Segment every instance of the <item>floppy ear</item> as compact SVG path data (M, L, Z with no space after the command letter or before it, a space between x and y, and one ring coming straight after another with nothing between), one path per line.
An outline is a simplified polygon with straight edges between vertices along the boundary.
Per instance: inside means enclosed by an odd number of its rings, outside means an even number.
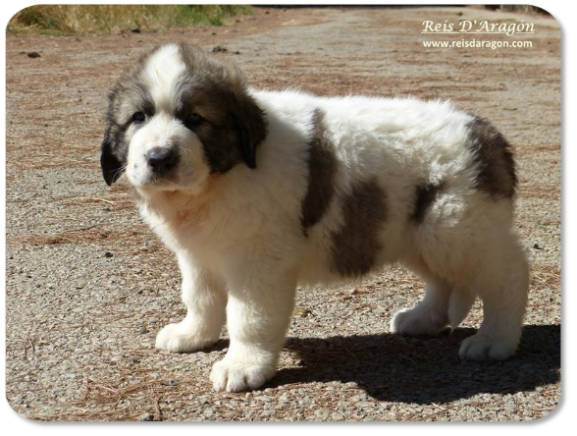
M256 151L258 146L265 138L267 134L267 128L264 111L258 106L252 97L248 96L243 96L239 98L234 97L235 102L234 109L234 115L239 135L240 149L243 160L248 167L252 169L256 169Z
M113 144L109 129L107 129L104 136L101 146L100 162L103 176L107 185L110 186L121 176L124 170L124 166L117 156L114 155L113 150Z

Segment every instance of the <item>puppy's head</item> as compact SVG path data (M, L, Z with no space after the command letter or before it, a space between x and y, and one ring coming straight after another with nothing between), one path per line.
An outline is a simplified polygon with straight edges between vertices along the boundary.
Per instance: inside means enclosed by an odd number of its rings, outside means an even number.
M156 48L150 53L141 58L137 65L117 82L110 91L104 138L101 145L101 166L105 181L110 186L125 170L129 182L136 187L145 190L181 190L195 193L202 189L207 178L214 173L225 173L239 163L256 169L256 148L266 135L266 125L264 114L247 91L242 74L236 67L225 64L207 55L199 48L181 44L167 44Z

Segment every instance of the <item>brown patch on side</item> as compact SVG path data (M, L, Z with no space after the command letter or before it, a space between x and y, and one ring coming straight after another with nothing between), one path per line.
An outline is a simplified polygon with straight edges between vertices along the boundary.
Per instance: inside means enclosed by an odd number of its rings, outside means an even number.
M515 194L517 183L517 178L515 172L515 163L513 157L512 148L510 144L499 131L486 120L479 118L475 118L468 126L469 130L470 144L474 155L473 162L478 170L478 175L475 181L475 187L495 197L499 197L512 198Z
M326 131L324 123L324 112L317 108L314 112L312 120L312 134L309 146L309 154L307 162L308 166L308 183L307 192L302 204L301 222L305 236L308 236L308 229L318 223L328 209L334 194L334 178L337 168L337 164L331 144L326 135Z
M435 184L429 182L425 182L417 186L415 196L414 208L410 218L414 223L419 224L423 222L426 213L442 189L444 184L443 183Z
M344 223L341 229L332 235L333 249L333 267L340 275L348 277L360 276L367 273L374 267L377 256L382 247L378 239L378 233L387 216L386 194L374 178L358 182L353 185L351 193L343 199L342 211Z

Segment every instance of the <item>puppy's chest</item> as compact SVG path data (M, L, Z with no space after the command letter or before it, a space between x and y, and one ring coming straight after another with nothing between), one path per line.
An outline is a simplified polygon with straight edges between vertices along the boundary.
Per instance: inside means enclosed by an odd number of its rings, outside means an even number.
M200 203L177 208L173 206L167 210L153 211L141 209L141 213L151 228L172 251L177 252L182 250L205 253L225 250L227 246L242 234L240 229L244 226L242 216L227 211L217 205L204 203Z

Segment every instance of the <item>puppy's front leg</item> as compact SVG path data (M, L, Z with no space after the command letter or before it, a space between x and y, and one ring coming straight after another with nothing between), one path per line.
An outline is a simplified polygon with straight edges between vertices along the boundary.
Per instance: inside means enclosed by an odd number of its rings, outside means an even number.
M218 340L225 321L226 299L226 292L224 281L213 273L205 269L196 268L191 260L184 256L179 256L179 263L182 274L182 299L187 309L187 314L183 321L165 326L159 333L156 340L156 348L174 352L190 352L205 348L213 344Z
M280 352L282 348L293 310L296 287L296 278L291 274L259 276L260 272L253 271L254 276L230 287L227 309L227 323L230 336L230 346L225 358L214 365L210 376L216 391L237 392L248 389L256 389L273 377Z

